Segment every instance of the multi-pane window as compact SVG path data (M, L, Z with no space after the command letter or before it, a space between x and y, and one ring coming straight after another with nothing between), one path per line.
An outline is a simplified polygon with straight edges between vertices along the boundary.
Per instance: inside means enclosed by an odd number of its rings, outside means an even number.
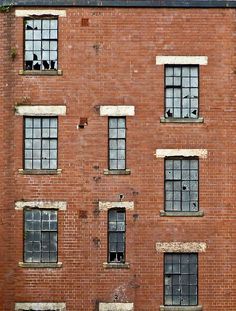
M47 169L52 170L57 169L57 140L58 136L57 129L58 122L57 117L25 117L24 122L25 133L24 146L24 169Z
M126 169L126 118L124 117L109 117L109 169L112 170L122 170Z
M57 239L58 235L57 230L57 211L53 210L30 209L26 209L24 213L24 261L27 262L49 263L53 262L57 262Z
M108 262L119 262L121 263L125 262L125 226L126 228L125 219L125 210L121 209L110 209L108 215L108 242L109 246L108 253Z
M36 18L37 19L25 19L25 57L24 70L57 70L58 52L58 20L54 18L44 18L40 19Z
M199 167L198 159L194 158L167 158L165 161L165 211L173 211L190 212L198 211L198 171Z
M165 288L164 301L164 305L179 306L189 306L198 304L198 255L194 253L167 253L164 258L165 262L164 283Z
M172 66L166 65L165 68L165 118L198 118L199 111L198 98L199 98L198 91L198 86L199 66Z

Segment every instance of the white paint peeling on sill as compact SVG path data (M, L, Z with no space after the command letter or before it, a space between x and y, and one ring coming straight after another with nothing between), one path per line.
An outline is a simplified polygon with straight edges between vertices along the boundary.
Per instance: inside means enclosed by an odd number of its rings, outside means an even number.
M134 208L134 203L133 201L127 202L103 202L99 201L99 210L102 211L107 211L108 209L115 208L123 208L131 210L135 209Z
M133 106L102 106L101 104L100 109L100 116L134 116L135 114L135 107Z
M47 9L45 10L39 9L29 10L16 9L15 12L15 16L18 17L23 17L36 16L49 15L62 17L66 17L66 10Z
M15 311L26 310L38 310L42 311L47 310L53 310L66 311L66 304L64 303L53 303L47 302L45 303L16 303L15 306Z
M207 247L206 243L204 242L157 242L156 244L156 248L157 252L163 252L161 253L170 252L181 252L185 253L190 252L205 252Z
M67 202L65 201L19 201L15 202L15 209L17 210L21 210L25 208L31 208L48 209L56 209L64 211L66 211L67 207Z
M134 310L134 306L133 303L104 303L100 302L99 305L99 311L132 311Z
M15 108L15 115L37 116L51 116L66 115L66 106L64 105L53 106L39 105L16 105Z
M192 157L196 156L200 158L207 158L208 152L206 149L157 149L155 154L157 158L161 158L175 156Z
M208 57L206 56L156 56L156 65L163 65L168 64L173 65L171 64L178 65L207 65L208 63Z

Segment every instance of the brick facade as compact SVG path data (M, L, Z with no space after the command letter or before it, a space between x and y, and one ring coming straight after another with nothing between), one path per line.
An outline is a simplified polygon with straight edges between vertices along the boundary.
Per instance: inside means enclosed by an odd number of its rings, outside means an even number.
M0 261L0 311L13 311L16 303L26 302L30 303L45 302L66 303L66 311L99 311L99 302L133 303L134 311L158 311L163 303L163 252L157 252L156 244L163 242L198 242L207 245L203 252L199 252L199 280L198 305L202 305L205 311L236 311L235 276L235 201L236 196L235 101L236 84L235 75L236 58L235 53L235 9L213 8L155 8L57 7L66 11L66 16L59 16L59 65L62 75L42 76L18 74L23 68L24 27L23 18L15 16L15 10L21 8L12 8L9 13L0 13L0 124L1 160ZM55 175L31 175L18 172L23 168L23 116L14 114L16 104L35 105L66 106L66 115L58 116L58 169L63 170ZM161 123L160 119L164 113L164 65L156 65L156 56L208 56L208 64L200 67L200 115L205 121L198 123ZM160 214L164 204L164 159L155 155L157 149L207 149L207 156L199 159L199 202L203 217L170 217ZM58 209L58 260L63 266L51 268L44 267L38 268L19 266L23 259L23 210L15 208L15 201L58 201L67 202L67 209ZM108 168L108 116L100 116L99 109L101 105L135 106L135 116L127 116L127 167L132 173L125 175L105 175L104 170ZM99 202L116 202L121 200L134 203L126 212L126 261L130 264L124 267L107 267L107 209L99 209ZM87 118L87 126L79 128L80 118ZM11 51L15 47L17 51L16 59L12 60ZM83 18L88 19L84 26L80 23Z

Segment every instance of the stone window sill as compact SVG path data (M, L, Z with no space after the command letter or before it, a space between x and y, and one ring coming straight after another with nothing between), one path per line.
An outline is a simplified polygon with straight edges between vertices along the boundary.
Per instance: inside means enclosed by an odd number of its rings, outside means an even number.
M57 175L61 174L62 170L63 169L51 170L31 170L19 169L18 172L23 175Z
M165 118L163 115L160 119L160 123L204 123L204 119L203 117L193 118Z
M19 70L19 75L41 76L60 76L64 73L63 72L62 70L44 70L46 71L42 70L43 71L37 70Z
M204 216L204 212L203 211L189 212L176 212L178 211L169 212L161 210L160 212L160 216L175 217L200 217Z
M114 170L104 169L104 175L129 175L131 174L131 170L130 169L120 170Z
M103 267L107 269L128 269L130 268L130 264L128 263L109 263L105 262L104 264L103 262Z
M160 307L160 311L199 311L203 310L202 306L201 305L195 306L165 306L161 305Z
M62 262L52 263L32 263L20 262L18 263L19 267L26 268L61 268L62 266Z

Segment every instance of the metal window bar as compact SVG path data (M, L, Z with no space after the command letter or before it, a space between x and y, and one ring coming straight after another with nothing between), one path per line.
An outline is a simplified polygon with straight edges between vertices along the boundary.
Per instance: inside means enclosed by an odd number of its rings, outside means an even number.
M109 117L109 148L108 153L109 161L108 159L109 165L109 169L112 170L125 170L126 168L126 118L124 117Z
M194 253L166 253L164 256L164 304L172 306L192 306L198 304L198 254Z
M48 170L53 170L57 169L58 155L58 121L57 117L25 117L24 120L24 169L27 169L31 170L35 169Z
M124 263L125 261L125 243L126 227L125 210L121 209L117 210L118 209L111 209L108 213L108 243L109 247L108 248L108 262L113 262Z
M25 56L24 67L25 70L39 70L43 71L48 70L57 70L58 66L58 20L55 18L50 18L36 19L28 18L24 20L24 26L25 30L24 35L25 40L24 53Z
M58 230L57 211L53 210L29 209L24 210L24 262L30 262L49 263L58 261L58 252L57 247L58 241Z
M165 161L165 210L168 211L182 211L180 212L198 211L199 206L198 201L199 174L199 162L197 158L166 158Z
M199 66L194 65L188 66L180 66L182 65L174 66L166 65L165 68L165 118L198 118L199 112Z

